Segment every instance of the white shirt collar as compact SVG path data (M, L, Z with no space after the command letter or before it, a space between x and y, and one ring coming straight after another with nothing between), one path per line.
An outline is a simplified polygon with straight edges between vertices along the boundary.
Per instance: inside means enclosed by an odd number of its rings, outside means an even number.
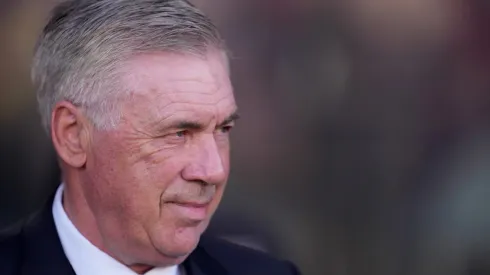
M107 254L95 246L80 233L68 217L62 205L62 200L64 185L61 184L56 193L52 209L55 225L65 254L74 270L77 275L136 275L136 273ZM154 268L144 275L179 275L179 271L178 266L173 266L164 268L158 267Z

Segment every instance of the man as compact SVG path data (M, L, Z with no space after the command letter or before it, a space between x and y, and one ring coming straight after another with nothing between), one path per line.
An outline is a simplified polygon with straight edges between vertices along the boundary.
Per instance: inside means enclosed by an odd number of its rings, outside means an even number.
M118 274L185 275L224 274L298 274L296 268L290 262L275 260L259 252L220 240L201 237L221 199L229 172L229 133L238 114L230 82L224 46L215 27L201 12L184 0L73 0L59 4L42 34L36 48L32 73L43 123L49 133L59 159L63 181L47 208L10 232L0 241L0 274L75 274L79 275Z

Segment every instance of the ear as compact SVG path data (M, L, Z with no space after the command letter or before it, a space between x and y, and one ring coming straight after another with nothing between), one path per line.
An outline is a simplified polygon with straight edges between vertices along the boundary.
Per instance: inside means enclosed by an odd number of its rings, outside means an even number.
M69 165L76 168L81 168L86 164L87 156L87 152L89 144L89 123L79 108L69 102L64 101L57 103L53 110L51 122L51 135L53 144L60 158Z

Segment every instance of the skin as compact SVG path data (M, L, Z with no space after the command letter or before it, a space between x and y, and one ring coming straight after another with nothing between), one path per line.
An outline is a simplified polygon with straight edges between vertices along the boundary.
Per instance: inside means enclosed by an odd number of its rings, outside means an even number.
M196 247L201 234L206 228L222 197L230 171L229 159L230 149L229 132L234 123L237 109L225 59L221 52L211 50L205 58L173 53L155 53L136 56L126 63L122 84L131 89L130 95L121 100L121 121L113 130L96 130L81 110L68 102L59 102L53 111L51 132L54 146L60 158L65 184L63 204L68 216L80 232L93 244L114 258L139 273L143 273L155 266L166 266L180 264Z

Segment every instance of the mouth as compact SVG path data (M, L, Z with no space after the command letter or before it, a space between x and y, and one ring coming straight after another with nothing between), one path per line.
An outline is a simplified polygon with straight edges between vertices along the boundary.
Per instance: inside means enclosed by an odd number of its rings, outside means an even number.
M208 211L210 203L210 202L167 202L167 204L172 211L177 215L190 220L195 221L202 221L206 219L208 215Z
M197 208L201 208L206 207L208 206L210 202L169 202L171 203L182 207Z

